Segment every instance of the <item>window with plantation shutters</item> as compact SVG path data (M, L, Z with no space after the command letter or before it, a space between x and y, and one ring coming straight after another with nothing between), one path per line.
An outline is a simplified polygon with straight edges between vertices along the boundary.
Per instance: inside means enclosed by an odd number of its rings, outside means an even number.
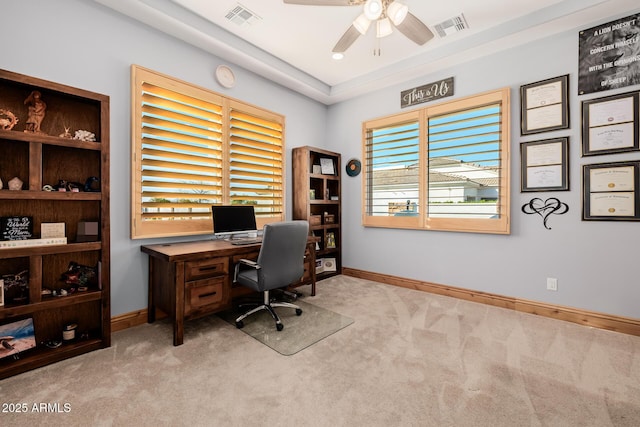
M426 107L410 112L366 122L363 127L365 160L363 211L365 226L369 226L509 234L509 221L509 88L501 90Z
M279 216L283 216L283 168L282 125L276 121L248 113L246 108L242 109L235 109L232 102L230 117L229 149L230 169L229 183L230 189L230 199L232 203L253 204L256 214L256 218Z
M283 120L281 116L137 66L132 66L133 105L134 109L132 129L132 213L131 236L135 238L203 234L212 232L211 206L227 204L254 204L259 225L283 219Z
M420 181L419 174L419 156L420 152L419 135L419 123L416 116L416 120L391 124L381 123L371 128L367 132L365 147L366 170L369 185L366 194L366 209L367 215L377 217L418 216L419 188Z

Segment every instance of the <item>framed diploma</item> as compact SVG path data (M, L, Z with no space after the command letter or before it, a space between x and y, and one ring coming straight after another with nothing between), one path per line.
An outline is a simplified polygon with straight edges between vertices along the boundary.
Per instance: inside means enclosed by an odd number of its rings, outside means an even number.
M521 135L526 135L549 131L569 128L568 80L570 75L565 75L529 84L520 87L521 110Z
M335 172L333 160L329 158L320 158L321 168L321 173L327 175L335 175Z
M639 113L639 92L630 92L582 102L582 156L586 156L617 153L639 150L639 137L638 133Z
M640 183L639 179L640 161L632 161L628 162L621 162L583 165L583 220L601 220L614 221L618 220L635 221L640 221Z
M569 191L569 183L568 146L569 141L568 137L559 138L528 142L524 142L520 144L521 167L521 192L560 191Z

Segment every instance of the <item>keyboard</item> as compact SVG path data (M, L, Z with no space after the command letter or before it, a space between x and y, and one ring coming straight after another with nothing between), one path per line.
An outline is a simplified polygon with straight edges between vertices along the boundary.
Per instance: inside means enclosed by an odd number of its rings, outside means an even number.
M246 245L257 244L262 242L262 238L243 238L239 239L234 239L229 242L233 245Z

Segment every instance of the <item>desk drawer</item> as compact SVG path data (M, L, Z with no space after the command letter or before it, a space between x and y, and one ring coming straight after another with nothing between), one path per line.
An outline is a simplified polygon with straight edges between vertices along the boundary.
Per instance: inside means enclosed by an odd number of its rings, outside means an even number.
M232 261L235 269L235 264L238 263L240 259L245 259L255 261L257 260L259 253L259 251L253 251L245 253L236 255L233 256Z
M223 295L224 290L223 288L225 279L223 276L218 278L199 280L186 283L185 296L185 315L189 314L197 309L208 306L213 306L221 304L224 300Z
M224 275L228 273L228 258L219 257L221 258L212 258L195 261L185 262L185 281L189 281Z

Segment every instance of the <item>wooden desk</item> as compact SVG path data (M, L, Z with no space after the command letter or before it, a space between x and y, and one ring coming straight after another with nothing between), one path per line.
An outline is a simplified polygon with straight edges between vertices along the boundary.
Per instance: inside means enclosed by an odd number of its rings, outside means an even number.
M141 246L141 251L149 255L148 302L148 323L154 323L156 316L156 308L165 313L173 320L173 344L177 346L183 344L184 332L184 321L231 308L233 299L251 293L249 289L233 283L233 273L235 264L242 258L256 260L260 249L260 243L249 245L235 245L223 240L205 240L189 242L167 244L145 245ZM311 284L311 295L315 295L315 243L317 238L310 237L307 246L304 276L299 282L290 285L291 289L306 284Z

